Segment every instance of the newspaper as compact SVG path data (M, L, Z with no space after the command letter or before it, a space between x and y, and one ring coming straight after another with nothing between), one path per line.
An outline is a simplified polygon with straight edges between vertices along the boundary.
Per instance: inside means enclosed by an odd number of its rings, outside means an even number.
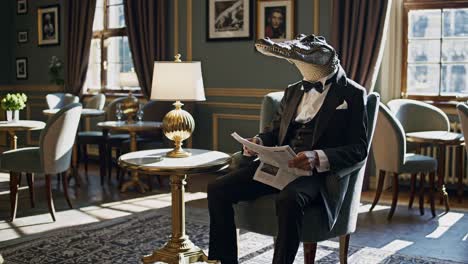
M281 190L292 181L301 176L311 175L312 171L307 171L295 168L288 168L288 161L296 158L296 154L289 145L273 147L268 147L256 144L242 137L235 132L230 135L245 147L257 153L261 163L257 169L253 179Z

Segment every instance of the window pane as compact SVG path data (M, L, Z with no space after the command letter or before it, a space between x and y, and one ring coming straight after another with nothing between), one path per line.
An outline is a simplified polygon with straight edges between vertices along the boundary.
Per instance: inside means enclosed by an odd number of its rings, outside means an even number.
M442 65L442 88L441 92L445 95L451 94L468 93L468 80L467 78L468 64L451 64L447 65Z
M444 24L443 33L444 37L455 37L468 36L468 8L463 9L461 8L459 9L444 9L443 14Z
M440 62L440 40L410 40L408 47L408 62Z
M438 64L428 65L419 65L409 64L407 72L407 90L408 94L423 94L438 95L439 89L439 83L440 67Z
M123 4L123 0L109 0L108 3L108 5L114 5Z
M111 28L121 28L125 27L125 25L124 10L123 5L112 5L108 7L108 27Z
M448 40L444 39L442 43L442 61L445 62L468 62L468 39L460 40Z
M108 44L107 49L107 58L108 62L107 75L107 88L114 88L122 86L121 79L123 73L133 72L133 65L131 53L127 37L112 37L106 40ZM137 81L133 86L138 86ZM131 85L125 84L126 87Z
M100 43L101 43L99 39L93 39L91 42L91 47L90 52L89 63L87 73L87 80L86 78L85 88L97 88L101 87L101 47Z
M409 11L408 17L409 21L408 28L408 36L411 40L411 38L440 38L441 32L441 9L437 10L413 10Z
M98 0L96 4L96 8L93 23L93 31L97 31L105 29L104 28L104 15L103 0Z

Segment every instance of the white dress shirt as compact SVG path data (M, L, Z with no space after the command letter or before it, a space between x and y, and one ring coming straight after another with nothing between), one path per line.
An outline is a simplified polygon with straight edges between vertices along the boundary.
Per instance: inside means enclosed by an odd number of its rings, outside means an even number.
M326 97L331 86L331 83L327 84L326 85L326 81L333 77L337 70L336 70L327 76L316 81L322 82L323 88L323 92L321 93L312 88L309 92L304 93L301 101L297 108L295 121L303 124L308 122L312 120L316 115L319 111ZM325 153L321 150L315 150L311 151L305 151L304 154L309 158L309 162L312 168L316 168L318 172L324 172L329 171L330 168L328 158ZM319 164L316 164L316 159L318 155ZM305 89L302 86L301 89Z

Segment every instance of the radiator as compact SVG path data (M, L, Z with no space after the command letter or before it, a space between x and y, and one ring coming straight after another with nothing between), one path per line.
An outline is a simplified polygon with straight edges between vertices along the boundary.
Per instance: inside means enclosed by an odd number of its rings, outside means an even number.
M457 165L458 160L457 153L457 148L449 145L446 149L446 158L444 166L445 172L445 182L452 185L453 183L454 185L458 184ZM468 172L467 158L466 151L462 151L462 159L464 164L463 179L464 186L468 186L468 175L467 170ZM421 149L421 154L424 155L431 156L437 158L437 147L426 147ZM454 121L451 125L451 131L454 132L461 133L460 124ZM400 176L404 179L410 180L410 175L405 174L405 175ZM425 176L428 177L428 175Z

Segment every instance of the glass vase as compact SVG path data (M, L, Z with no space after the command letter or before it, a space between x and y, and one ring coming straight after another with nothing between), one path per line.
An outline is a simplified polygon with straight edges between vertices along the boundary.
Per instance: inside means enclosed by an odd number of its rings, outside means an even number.
M13 113L13 121L16 122L20 121L20 111L18 110L14 110Z
M8 122L12 122L13 120L13 111L9 110L7 110L6 113L6 118Z

